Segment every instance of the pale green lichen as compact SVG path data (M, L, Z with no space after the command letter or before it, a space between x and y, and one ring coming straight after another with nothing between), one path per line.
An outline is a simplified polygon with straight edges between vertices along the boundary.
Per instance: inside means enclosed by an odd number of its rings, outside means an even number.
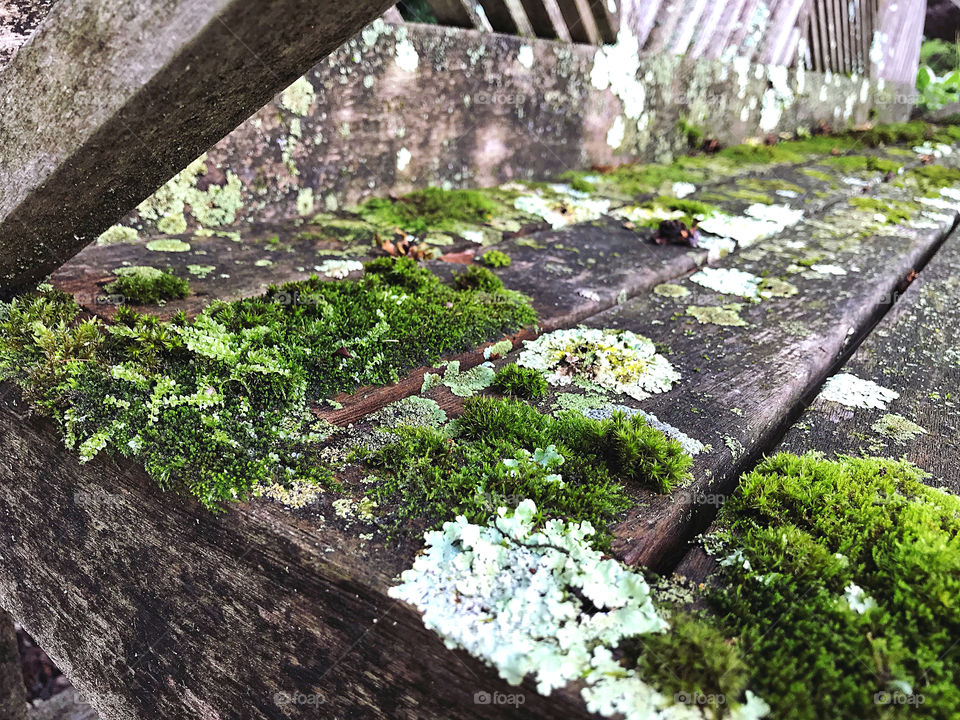
M550 384L563 386L579 380L642 400L654 393L666 392L680 379L680 375L664 357L656 352L655 344L646 337L624 330L585 328L575 328L554 331L541 336L533 341L524 341L525 347L517 361L518 365L542 371Z
M414 395L397 401L386 406L369 417L369 421L383 428L394 428L402 426L416 427L437 426L444 424L447 420L447 414L435 400Z
M238 176L231 170L226 171L226 182L223 186L211 184L206 190L197 189L197 180L207 172L206 157L204 153L138 206L137 211L142 219L162 223L172 231L182 226L184 232L187 227L181 223L181 215L186 222L186 210L188 206L192 215L201 226L218 226L230 224L235 221L237 211L242 207L242 185Z
M166 215L157 222L157 228L160 232L168 234L178 234L186 232L188 226L183 212Z
M469 397L490 386L494 382L495 372L492 363L486 362L464 372L460 372L460 361L451 361L446 363L443 377L438 382L448 387L453 394L462 397ZM425 377L424 387L429 390Z
M906 443L923 434L928 434L927 430L906 418L898 414L885 414L876 422L870 427L873 431L892 439L897 442L902 443Z
M688 306L685 313L694 318L701 324L712 324L722 326L747 327L747 322L740 317L739 313L744 307L736 302L719 307L715 306Z
M202 279L205 278L216 269L216 266L210 265L188 264L186 268L190 274Z
M190 244L177 239L167 238L150 241L146 245L146 249L157 252L188 252L191 248Z
M297 115L302 116L308 115L311 106L315 99L316 94L313 86L306 77L300 77L280 94L279 102L282 107Z
M536 504L524 499L513 512L501 506L490 525L473 525L462 516L425 535L426 549L389 592L390 596L411 603L423 613L424 626L437 632L449 648L462 648L495 668L501 677L515 686L531 675L543 696L578 680L588 710L604 716L621 716L629 720L705 718L695 706L684 706L647 684L636 669L621 663L613 654L624 640L669 631L669 625L652 603L652 594L643 576L598 553L589 543L595 529L588 522L568 523L554 518L538 525ZM744 706L731 702L731 717L744 720L762 717L770 708L748 690Z
M97 237L96 244L101 246L119 243L130 243L138 240L138 232L133 228L118 224L112 226Z
M494 357L503 357L513 350L513 343L508 339L504 339L484 349L484 359L488 360Z
M675 298L679 298L684 297L690 294L690 291L685 287L681 285L670 283L663 283L653 287L653 292L659 296Z
M756 300L760 295L761 278L748 272L733 268L711 268L707 267L690 277L690 281L722 294L738 295L747 299Z
M315 203L313 188L306 187L299 190L297 195L296 204L297 211L300 216L305 216L313 214Z

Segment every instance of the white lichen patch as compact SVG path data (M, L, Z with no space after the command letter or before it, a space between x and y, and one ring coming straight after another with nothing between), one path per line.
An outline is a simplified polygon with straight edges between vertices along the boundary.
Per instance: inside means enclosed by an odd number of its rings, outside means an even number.
M701 222L699 226L702 231L710 234L733 239L741 246L746 247L760 240L780 232L786 228L797 224L803 217L803 211L783 205L756 203L746 208L744 216L732 216L718 212Z
M809 270L814 273L821 275L843 276L847 274L847 270L835 264L822 264L818 263L810 266Z
M848 407L857 408L866 408L885 409L888 403L900 396L896 391L885 388L870 380L861 378L849 373L840 373L829 378L822 388L818 397L823 400L835 402Z
M876 422L870 427L874 432L890 438L897 442L904 443L911 441L920 435L928 434L927 430L899 414L885 414Z
M749 299L759 299L760 295L761 278L748 272L733 268L705 268L689 278L692 282L722 294L737 295Z
M411 41L405 37L401 37L396 43L395 60L398 67L407 72L412 73L416 71L419 65L419 54Z
M671 187L674 196L681 199L686 197L696 191L696 185L686 182L674 182Z
M471 524L462 516L425 535L426 549L389 592L390 596L414 604L423 614L424 625L436 632L450 649L461 648L496 669L501 678L516 686L530 676L543 696L576 680L584 683L581 693L589 711L605 716L619 715L631 720L703 718L695 707L678 705L642 680L635 670L616 661L613 652L624 638L667 631L669 626L653 605L650 589L643 576L594 550L588 543L595 530L588 524L548 520L539 528L535 525L536 505L524 499L513 514L501 506L493 523L485 526ZM769 710L766 704L748 692L747 703L733 709L733 718L760 718Z
M322 488L315 483L308 483L297 480L288 487L276 483L257 489L254 494L265 497L293 509L299 509L314 503L323 492Z
M411 152L405 147L401 147L396 154L396 168L398 172L403 172L409 165L412 158Z
M624 114L632 120L639 120L645 108L646 100L646 88L638 78L640 64L638 40L625 22L621 27L615 44L600 46L594 57L594 64L591 70L590 77L592 86L601 91L609 88L622 102Z
M594 220L610 210L610 199L594 199L587 197L582 197L580 193L561 195L554 189L557 196L551 197L539 193L535 194L522 195L514 199L515 209L540 217L551 225L552 229L559 229L572 224Z
M317 272L331 278L341 279L346 277L353 272L359 272L363 270L363 263L353 260L329 259L324 261L315 268Z
M646 207L642 206L625 206L611 210L611 215L630 221L630 222L643 225L652 220L674 220L683 218L685 214L683 211L675 210L671 210L661 206Z
M532 47L527 45L523 45L518 50L517 60L519 64L528 69L532 68L534 61L534 55Z
M541 336L533 341L524 341L525 348L520 354L516 364L540 370L551 384L564 386L579 380L642 400L652 393L666 392L680 379L680 375L664 357L657 353L653 342L646 337L624 330L575 328L558 330Z
M863 614L872 609L877 607L876 601L865 593L863 589L854 583L850 583L845 589L844 594L844 598L851 609L859 614Z
M302 116L308 115L311 106L315 99L316 94L313 86L306 77L300 77L293 83L280 93L279 104L284 108L297 115Z
M534 675L539 693L546 694L584 676L594 682L601 676L590 667L597 648L615 646L623 637L667 630L668 626L654 608L645 578L612 560L606 560L588 544L594 530L589 523L569 524L559 520L549 520L539 532L535 527L536 505L524 499L513 514L501 507L493 524L485 526L471 524L462 516L425 535L426 550L401 577L401 584L389 590L390 596L414 604L423 614L423 623L441 636L448 647L464 649L496 668L502 678L517 685L528 675Z

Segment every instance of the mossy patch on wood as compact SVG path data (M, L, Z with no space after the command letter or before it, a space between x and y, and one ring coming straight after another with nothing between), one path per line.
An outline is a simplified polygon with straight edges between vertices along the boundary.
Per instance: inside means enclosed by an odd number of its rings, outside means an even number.
M0 377L17 382L35 404L58 420L68 444L86 461L104 449L137 459L162 486L186 489L210 508L223 501L247 496L257 485L301 481L328 484L332 473L314 458L312 447L322 437L307 409L308 403L363 385L395 382L403 371L427 362L437 362L443 353L463 351L535 322L536 316L526 297L508 290L487 270L481 284L453 288L410 260L385 258L367 264L365 277L355 281L325 282L317 278L272 288L262 297L212 305L191 322L180 314L168 323L121 307L114 326L83 318L72 297L51 289L18 298L0 312Z

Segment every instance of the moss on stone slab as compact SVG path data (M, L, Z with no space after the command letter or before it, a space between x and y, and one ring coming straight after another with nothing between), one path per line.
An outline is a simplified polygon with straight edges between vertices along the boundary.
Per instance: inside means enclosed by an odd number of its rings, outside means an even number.
M512 263L510 256L503 252L498 250L491 250L486 252L480 257L480 261L489 267L498 268L507 267Z
M538 370L518 366L513 362L497 371L492 385L493 389L505 395L527 399L536 399L546 395L548 385L542 374Z

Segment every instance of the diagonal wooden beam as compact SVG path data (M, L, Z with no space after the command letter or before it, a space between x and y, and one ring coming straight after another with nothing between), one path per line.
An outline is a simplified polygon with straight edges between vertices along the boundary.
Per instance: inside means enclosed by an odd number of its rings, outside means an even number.
M0 76L0 297L9 297L47 275L327 54L392 5L391 0L273 0L267 3L227 0L60 0Z

